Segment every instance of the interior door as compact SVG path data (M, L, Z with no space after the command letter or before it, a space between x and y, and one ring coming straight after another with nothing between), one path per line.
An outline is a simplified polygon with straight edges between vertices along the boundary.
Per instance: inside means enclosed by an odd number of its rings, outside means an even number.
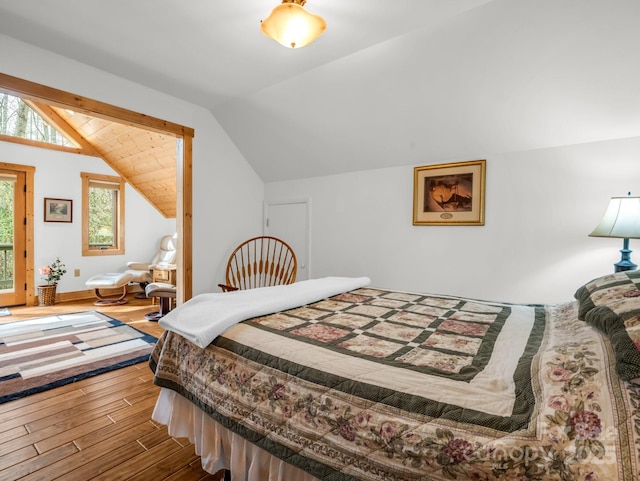
M295 253L298 266L296 276L296 281L308 280L310 275L309 270L309 226L308 201L301 201L297 202L277 203L267 203L265 207L265 231L266 235L274 236L281 239L291 246Z
M0 169L0 307L26 304L26 182L25 172Z

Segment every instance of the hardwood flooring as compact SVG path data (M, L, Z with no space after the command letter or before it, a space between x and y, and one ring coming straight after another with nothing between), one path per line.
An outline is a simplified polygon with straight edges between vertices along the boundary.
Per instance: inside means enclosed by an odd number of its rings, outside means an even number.
M55 480L73 481L106 480L159 481L222 480L222 471L213 476L203 471L193 445L186 439L178 439L168 436L166 428L150 419L159 389L152 382L152 373L146 363L141 363L0 405L0 480L46 481ZM67 302L45 307L11 307L11 316L0 318L0 323L49 315L95 309L157 337L163 333L157 323L144 320L144 314L157 309L149 300L139 300L130 295L128 303L120 306L94 306L92 300Z

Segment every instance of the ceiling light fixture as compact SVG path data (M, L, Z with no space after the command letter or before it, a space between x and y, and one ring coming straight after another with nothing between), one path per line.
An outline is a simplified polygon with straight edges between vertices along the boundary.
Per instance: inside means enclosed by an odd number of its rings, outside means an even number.
M303 7L307 0L282 0L282 4L275 7L269 16L265 20L261 21L261 30L267 36L275 40L283 46L291 48L298 48L303 47L311 43L315 40L323 33L326 28L326 23L322 17L307 12Z

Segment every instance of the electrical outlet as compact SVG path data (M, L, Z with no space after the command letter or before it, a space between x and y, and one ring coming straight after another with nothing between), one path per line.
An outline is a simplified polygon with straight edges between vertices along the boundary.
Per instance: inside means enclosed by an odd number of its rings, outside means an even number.
M74 277L79 277L80 275L80 269L74 269Z

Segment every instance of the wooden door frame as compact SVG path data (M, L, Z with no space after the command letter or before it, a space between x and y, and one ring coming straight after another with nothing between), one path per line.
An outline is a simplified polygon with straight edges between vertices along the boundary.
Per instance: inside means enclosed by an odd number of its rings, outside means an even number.
M25 301L27 306L35 304L34 283L34 268L33 264L34 250L34 182L35 167L19 164L0 162L0 169L19 172L23 173L25 177L25 184L26 188L25 195L25 207L24 205L26 224L24 244L24 249L26 254L25 273L26 296ZM14 257L19 254L14 249ZM18 285L14 283L14 289L18 289Z
M181 303L191 298L193 290L192 279L192 145L194 134L194 129L77 95L5 74L0 73L0 91L29 100L38 101L97 117L146 129L176 137L178 146L176 158L177 186L177 201L176 229L179 237L177 251L178 262L177 281L177 302ZM31 252L27 252L27 298L34 302L33 283L34 268L33 249L33 231L26 241L31 243ZM33 204L33 189L31 195Z

